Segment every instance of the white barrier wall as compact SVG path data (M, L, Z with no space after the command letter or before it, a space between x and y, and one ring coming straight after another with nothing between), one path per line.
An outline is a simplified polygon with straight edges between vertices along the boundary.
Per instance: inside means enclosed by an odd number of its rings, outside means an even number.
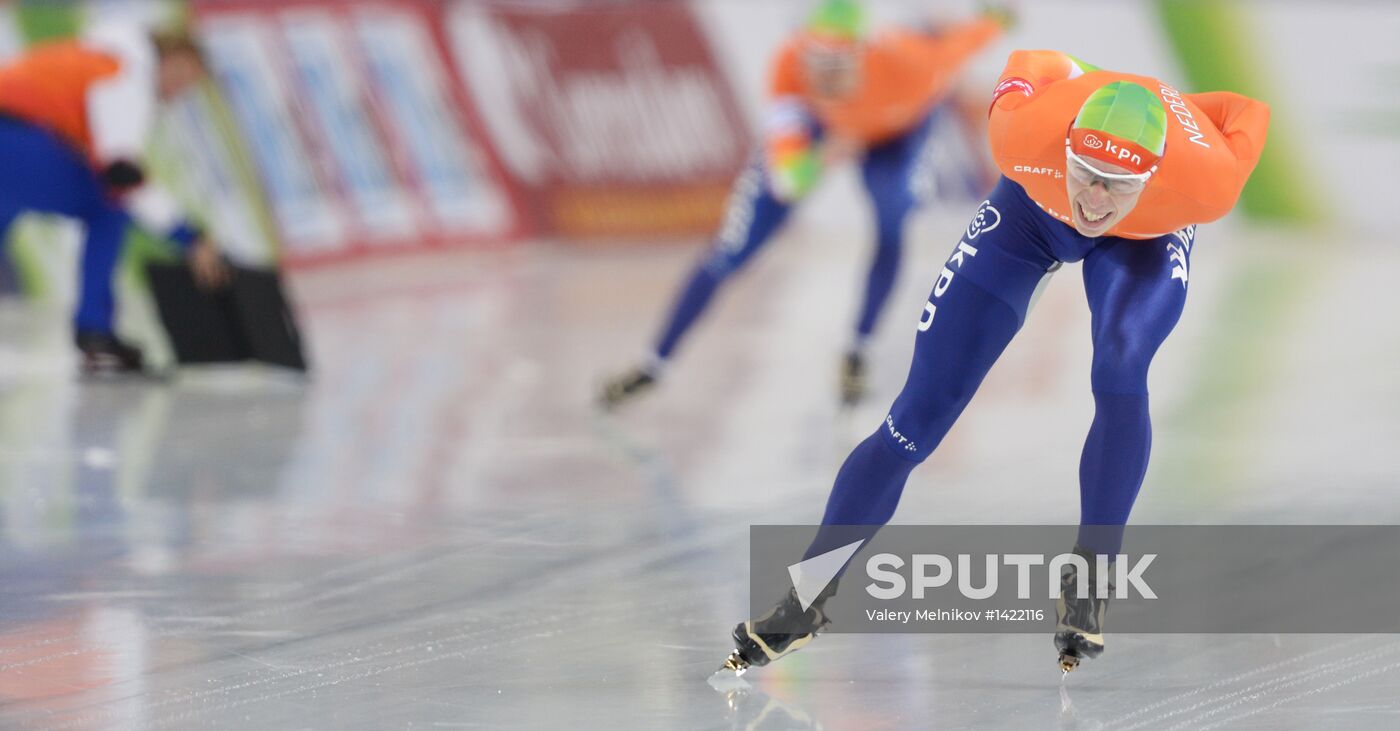
M1310 174L1309 191L1330 213L1326 220L1340 230L1356 229L1389 235L1395 226L1393 217L1400 188L1394 173L1400 169L1400 2L1351 2L1326 4L1261 2L1249 2L1250 16L1258 20L1251 46L1259 52L1258 67L1267 71L1270 97L1276 113L1292 132L1292 142Z
M446 66L411 78L439 75L443 90L425 107L423 94L391 94L408 82L391 67L405 44L378 42L389 25L356 23L370 5L328 0L285 8L279 3L195 2L193 14L211 49L225 93L234 97L237 128L255 157L251 172L271 206L278 237L311 254L380 248L346 244L350 237L406 248L415 239L449 240L464 231L479 238L505 239L520 231L508 219L535 220L540 198L557 199L585 223L589 206L610 206L633 223L632 234L646 238L648 221L700 221L694 207L716 205L723 195L711 169L704 187L672 200L664 213L618 204L615 191L544 189L517 161L558 157L558 142L525 127L519 87L539 80L509 67L513 58L481 51L502 39L477 37L502 25L461 20L554 8L492 0L386 0L373 6L385 17L421 20L442 36L415 44L421 50L443 42L444 56L428 53L399 67ZM1387 231L1394 189L1388 173L1400 159L1400 102L1396 102L1394 69L1400 66L1400 3L1354 1L1329 4L1244 0L1235 2L1040 0L1013 3L1020 20L1009 35L972 61L961 88L972 99L987 92L1012 48L1056 48L1106 67L1159 76L1187 90L1216 90L1212 78L1271 103L1275 113L1267 160L1250 186L1290 200L1298 218L1368 231ZM740 130L710 123L710 133L749 144L760 119L769 58L784 38L800 26L810 4L799 0L688 0L687 6L738 117ZM199 199L216 201L207 215L242 249L266 251L267 221L242 221L259 207L249 199L226 199L228 156L208 149L197 118L187 114L170 140L183 147L192 164L209 168L190 177ZM979 3L871 0L873 25L919 25L967 18ZM825 198L833 185L843 198L855 188L850 175L840 172L817 195L834 204L813 206L835 220L863 220L864 209ZM453 149L412 144L441 137L442 122L457 114L467 134ZM0 57L20 44L11 4L0 3ZM558 5L560 13L592 12L628 23L625 3ZM89 2L104 14L170 6L168 2ZM656 80L695 78L676 71L694 60L667 58ZM1200 26L1165 23L1171 9L1191 6ZM1289 220L1290 212L1245 205L1240 216ZM588 69L604 87L625 72L615 61L612 68ZM572 84L580 82L581 69L540 66ZM637 3L635 14L656 16L656 3ZM606 135L617 123L591 115ZM575 48L562 64L586 63ZM571 185L568 170L548 185ZM646 32L663 39L668 30L652 28ZM453 209L451 201L481 201Z
M0 59L11 56L21 48L22 43L11 9L0 5Z

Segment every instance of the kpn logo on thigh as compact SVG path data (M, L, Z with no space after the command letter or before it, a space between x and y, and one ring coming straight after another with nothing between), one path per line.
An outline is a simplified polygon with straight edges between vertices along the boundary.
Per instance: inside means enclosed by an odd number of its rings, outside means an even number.
M970 243L981 235L997 228L1001 222L1001 214L995 206L991 205L990 200L984 200L966 229L964 238L959 242L953 254L945 264L936 283L931 297L927 302L919 323L918 332L927 331L931 326L937 311L937 302L943 296L968 257L975 257L979 250Z

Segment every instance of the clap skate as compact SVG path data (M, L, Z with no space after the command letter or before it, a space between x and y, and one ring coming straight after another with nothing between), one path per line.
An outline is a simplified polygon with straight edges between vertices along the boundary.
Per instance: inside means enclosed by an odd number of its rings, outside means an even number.
M636 398L653 388L656 383L656 377L651 370L644 368L638 368L627 372L611 380L605 384L598 404L605 410L611 411L626 402Z
M75 336L76 344L80 352L80 372L85 377L96 378L143 373L143 356L139 349L119 339L115 335L97 331L79 331Z
M844 355L841 363L840 384L840 393L842 404L848 407L857 405L864 397L867 391L868 385L864 359L859 351L853 350Z
M790 590L776 606L762 617L740 623L733 630L734 649L717 672L732 672L737 678L751 667L762 667L805 646L831 623L823 610L824 603L834 593L835 581L807 610L803 610L795 589Z
M1081 597L1078 590L1078 569L1071 565L1061 576L1061 592L1056 606L1057 626L1053 641L1059 653L1059 667L1066 675L1078 667L1082 659L1092 659L1098 657L1104 650L1103 624L1107 607L1114 588L1111 584L1107 584L1107 577L1096 576L1094 556L1077 548L1076 552L1088 560L1090 568L1085 595ZM1105 582L1107 588L1102 599L1098 597L1100 582Z

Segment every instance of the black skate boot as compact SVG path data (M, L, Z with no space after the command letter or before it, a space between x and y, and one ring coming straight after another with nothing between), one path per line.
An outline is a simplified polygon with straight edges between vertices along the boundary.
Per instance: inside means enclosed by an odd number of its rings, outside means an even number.
M112 334L94 331L79 331L74 339L81 353L81 371L84 376L102 377L143 373L143 357L140 350L122 341Z
M803 610L795 589L791 589L773 609L761 617L738 624L731 634L736 646L722 666L720 671L731 671L736 675L742 675L750 666L762 667L803 647L829 625L830 621L824 612L824 604L834 594L837 581L833 581L807 610Z
M1077 547L1074 552L1084 557L1090 566L1086 596L1079 596L1077 568L1072 565L1061 575L1061 593L1057 603L1057 627L1053 642L1059 653L1059 662L1062 672L1067 674L1077 668L1081 660L1097 658L1104 650L1103 624L1107 607L1114 588L1107 576L1097 576L1095 555ZM1107 587L1102 598L1098 597L1100 585Z
M840 392L842 404L848 407L858 404L865 396L867 389L866 369L863 357L859 351L852 350L845 355L841 365Z
M599 400L600 405L603 409L611 411L626 402L640 396L654 387L657 379L655 375L651 370L644 368L637 368L622 375L606 383Z

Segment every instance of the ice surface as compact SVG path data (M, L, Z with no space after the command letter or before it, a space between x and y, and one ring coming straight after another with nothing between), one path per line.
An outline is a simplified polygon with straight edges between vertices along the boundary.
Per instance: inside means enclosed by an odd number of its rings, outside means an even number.
M318 371L310 384L252 368L189 373L174 385L79 385L71 378L62 313L0 305L0 726L7 728L696 728L1382 728L1400 721L1400 637L1112 635L1106 653L1062 680L1048 635L857 636L834 634L720 692L705 682L729 651L728 632L747 610L747 525L817 521L833 474L852 445L875 427L905 375L917 313L962 221L922 219L872 359L873 400L851 414L837 408L836 376L867 251L864 238L797 226L730 288L651 399L607 418L590 409L597 383L641 353L695 249L578 249L533 245L514 250L414 258L296 278ZM1203 227L1196 250L1187 313L1154 367L1155 457L1135 522L1396 522L1400 331L1388 292L1400 251L1344 241L1293 240ZM1059 271L1022 332L937 455L915 473L896 518L901 522L1071 522L1077 518L1076 463L1090 415L1087 318L1077 266Z

